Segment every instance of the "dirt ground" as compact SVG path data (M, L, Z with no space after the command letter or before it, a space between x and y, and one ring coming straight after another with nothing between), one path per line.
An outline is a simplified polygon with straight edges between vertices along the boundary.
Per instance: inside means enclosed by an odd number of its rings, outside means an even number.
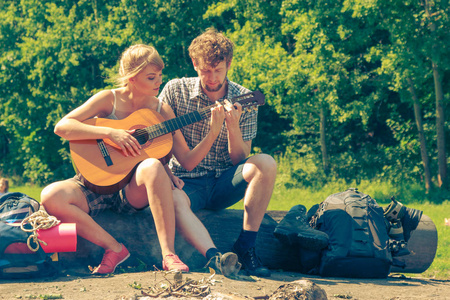
M77 273L68 273L59 277L28 280L0 280L0 299L90 299L139 299L143 300L152 299L267 299L279 286L298 280L309 280L316 284L326 292L328 299L350 299L357 300L387 299L391 300L410 299L450 299L450 280L437 280L413 277L408 277L393 274L386 279L369 279L325 278L289 272L273 272L271 278L254 278L240 275L237 279L226 278L222 275L194 272L182 275L182 284L194 279L198 287L197 291L205 291L203 296L195 298L185 296L178 298L163 292L160 297L151 297L145 294L153 294L165 287L174 286L175 282L174 274L154 271L147 272L117 274L106 277L95 277ZM184 287L192 287L192 284L188 284ZM152 292L151 287L155 288Z

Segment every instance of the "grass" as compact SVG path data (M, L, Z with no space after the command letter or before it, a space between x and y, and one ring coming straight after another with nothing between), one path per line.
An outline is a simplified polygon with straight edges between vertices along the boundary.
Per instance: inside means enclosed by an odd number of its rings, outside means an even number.
M9 190L9 192L20 192L29 196L35 199L40 202L40 194L42 190L42 188L41 187L31 186L11 186Z
M438 246L435 258L431 266L423 274L409 274L407 275L441 279L450 279L450 226L445 226L444 221L445 218L450 218L450 201L446 200L442 201L437 201L441 204L435 204L425 197L420 195L420 188L413 186L398 187L387 183L375 182L362 182L358 185L348 185L341 183L334 183L325 185L319 189L315 188L287 188L282 182L278 179L268 210L289 210L293 205L301 204L308 208L324 200L328 195L342 191L351 186L356 187L361 191L372 196L382 206L387 205L390 201L390 196L395 195L397 199L411 208L421 210L433 220L438 232ZM18 186L11 186L10 191L19 191L32 197L39 201L40 197L41 187ZM230 207L236 209L243 209L242 201Z

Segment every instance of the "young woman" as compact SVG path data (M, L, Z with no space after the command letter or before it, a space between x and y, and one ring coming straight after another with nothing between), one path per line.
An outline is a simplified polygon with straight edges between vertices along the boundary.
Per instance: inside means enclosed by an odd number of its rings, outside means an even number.
M187 272L189 268L179 259L174 250L175 221L172 191L173 181L177 187L184 185L182 181L171 174L167 175L167 168L157 159L148 158L139 163L130 181L122 190L110 195L97 194L85 186L78 175L73 178L51 184L42 191L41 202L47 212L64 222L76 223L78 235L105 249L105 253L99 266L94 269L93 273L103 274L112 273L118 265L127 259L130 254L126 248L91 218L107 207L118 212L129 213L150 207L153 217L162 253L164 270L176 269ZM101 91L61 119L54 128L56 134L69 141L92 139L109 139L122 149L125 156L136 156L141 154L141 146L132 134L135 130L125 130L99 126L86 125L83 121L96 117L123 120L136 110L147 108L158 111L167 119L175 116L171 108L159 101L157 97L162 80L162 71L164 64L154 47L143 45L135 45L126 50L121 57L119 74L116 79L120 87L116 89ZM223 106L212 108L210 132L200 145L190 151L179 129L173 136L178 158L184 163L186 168L194 168L204 157L219 133L224 120Z

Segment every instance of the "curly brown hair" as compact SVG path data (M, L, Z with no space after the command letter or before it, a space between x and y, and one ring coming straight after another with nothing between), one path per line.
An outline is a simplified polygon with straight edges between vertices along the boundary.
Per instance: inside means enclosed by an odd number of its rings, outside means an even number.
M220 62L225 61L228 67L231 62L233 55L233 43L226 37L215 29L213 28L208 28L205 32L193 40L189 48L189 54L191 58L196 65L205 64L209 66L216 67Z

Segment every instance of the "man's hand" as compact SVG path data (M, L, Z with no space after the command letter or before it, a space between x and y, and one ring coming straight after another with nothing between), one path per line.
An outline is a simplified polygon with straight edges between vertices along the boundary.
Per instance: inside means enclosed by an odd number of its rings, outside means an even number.
M221 130L225 117L224 107L218 102L216 102L218 106L211 108L211 112L210 131L215 135L213 136L218 136Z
M235 165L244 159L250 154L251 146L251 141L245 141L243 140L239 122L242 114L242 106L238 103L233 104L229 101L225 99L225 122L227 127L228 135L228 150L231 161Z
M233 132L237 130L241 130L239 128L239 123L240 117L242 113L242 107L240 103L236 103L233 105L230 101L226 100L225 101L225 106L224 104L225 110L225 120L228 131Z
M172 174L171 178L172 186L172 190L174 190L176 188L180 189L181 191L184 185L184 181L180 178Z

